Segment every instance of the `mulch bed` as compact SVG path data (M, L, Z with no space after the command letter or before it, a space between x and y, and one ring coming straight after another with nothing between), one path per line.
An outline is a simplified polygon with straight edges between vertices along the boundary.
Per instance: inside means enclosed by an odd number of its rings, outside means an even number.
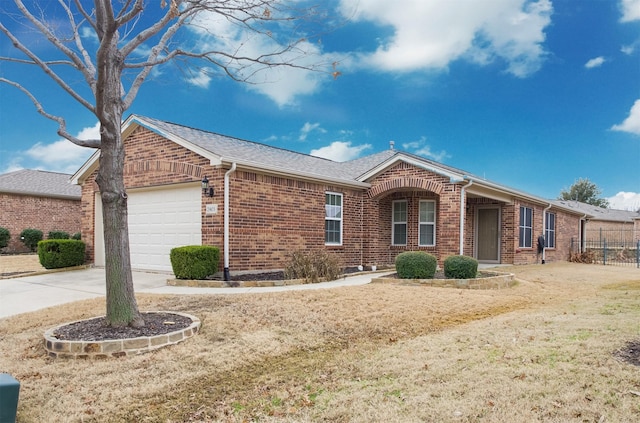
M116 339L129 339L139 337L146 337L160 335L186 328L192 324L192 320L185 316L169 313L141 313L145 321L145 326L137 328L129 327L108 327L104 317L96 318L73 323L57 328L54 334L58 339L72 341L100 341Z

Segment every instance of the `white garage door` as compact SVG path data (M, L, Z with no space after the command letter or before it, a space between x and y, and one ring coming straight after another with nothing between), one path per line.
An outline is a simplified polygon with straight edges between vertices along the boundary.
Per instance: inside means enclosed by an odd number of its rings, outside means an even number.
M181 186L174 185L158 189L142 191L128 191L129 231L132 269L172 272L169 256L170 252L173 247L188 245L201 245L201 191L199 185ZM96 212L96 242L95 265L104 266L104 252L102 216L100 200L98 194Z

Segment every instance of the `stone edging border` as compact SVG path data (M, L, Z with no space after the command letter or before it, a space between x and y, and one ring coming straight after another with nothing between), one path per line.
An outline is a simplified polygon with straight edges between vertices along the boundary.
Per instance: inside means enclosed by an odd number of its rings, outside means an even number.
M512 273L490 272L496 275L483 278L467 279L409 279L387 278L384 277L372 279L372 283L410 283L424 286L439 287L466 289L501 289L510 287L516 284L515 275Z
M192 320L191 325L183 329L161 335L123 339L114 339L98 341L71 341L58 339L53 335L56 329L77 322L70 322L48 329L44 334L44 345L49 357L56 358L85 359L105 359L111 357L120 357L144 353L167 346L179 343L197 334L202 323L199 318L185 313L170 311L151 311L144 314L157 313L165 313L183 316Z
M311 284L302 279L274 280L250 280L250 276L251 275L247 275L249 280L241 281L200 280L176 279L167 279L167 285L172 286L194 287L205 288L233 288L238 287L242 288L265 287L276 287ZM388 268L387 270L369 271L359 272L341 276L343 277L373 273L389 272ZM320 281L319 283L328 281Z

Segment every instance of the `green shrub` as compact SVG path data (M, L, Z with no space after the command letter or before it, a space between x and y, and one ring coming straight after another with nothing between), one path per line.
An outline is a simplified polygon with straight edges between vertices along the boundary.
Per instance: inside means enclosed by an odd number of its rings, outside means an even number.
M10 239L10 231L4 227L0 227L0 248L3 248L7 246Z
M84 264L85 258L85 250L86 246L84 242L76 240L60 239L52 239L50 240L44 240L39 242L37 248L40 264L47 269L52 269L76 266Z
M200 280L212 275L217 272L220 253L219 248L212 246L197 246L185 246L173 248L170 253L170 258L172 266L173 272L177 279L191 279Z
M342 266L339 257L323 250L309 251L298 250L291 253L284 270L286 279L303 279L307 283L314 283L338 279L342 273Z
M68 233L64 231L50 231L48 234L47 240L48 239L68 239L70 238L69 233Z
M79 232L75 233L71 236L71 239L77 240L81 240L81 233Z
M463 279L468 279L476 277L478 265L478 261L471 257L458 255L457 255L447 257L444 261L444 273L446 278Z
M395 261L396 271L399 277L405 279L432 279L435 273L437 265L437 261L436 257L423 251L410 251L401 253L397 256Z
M20 235L21 240L32 252L36 251L38 244L43 238L43 233L41 230L33 229L24 229Z

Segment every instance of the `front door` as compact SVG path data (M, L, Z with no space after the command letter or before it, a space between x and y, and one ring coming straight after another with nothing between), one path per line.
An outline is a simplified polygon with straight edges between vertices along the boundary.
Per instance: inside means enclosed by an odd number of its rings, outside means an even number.
M481 208L477 210L476 253L477 261L499 263L500 257L500 230L500 208Z

